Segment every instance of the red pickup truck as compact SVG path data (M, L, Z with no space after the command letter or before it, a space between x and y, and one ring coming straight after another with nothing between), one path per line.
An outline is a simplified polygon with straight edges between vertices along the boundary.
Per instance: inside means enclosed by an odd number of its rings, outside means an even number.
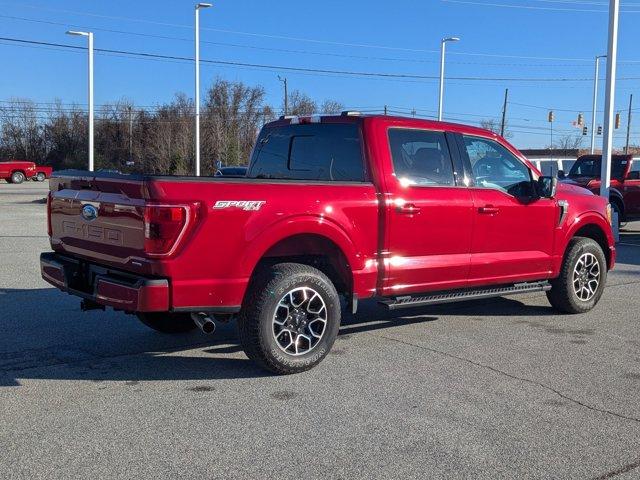
M28 179L36 176L37 172L35 163L27 161L11 160L13 161L6 161L0 162L0 177L9 183L19 184Z
M632 155L612 155L611 169L610 202L614 211L618 213L618 221L622 222L640 219L640 161L634 160ZM563 182L579 185L588 189L598 195L601 184L601 155L583 155L578 158L566 176L563 171L558 173Z
M552 305L563 312L587 312L599 301L615 257L609 202L580 187L558 184L556 178L544 177L514 148L502 138L486 130L454 124L386 116L362 116L346 112L339 116L282 118L265 126L257 139L246 178L127 175L78 171L56 172L51 180L48 201L49 235L53 251L41 254L42 277L57 288L82 298L83 309L109 307L137 315L146 325L163 332L182 332L198 326L204 331L213 331L212 318L223 321L237 318L241 343L247 355L265 368L284 375L309 369L326 357L338 333L342 307L355 312L360 299L375 297L388 309L395 309L545 290Z

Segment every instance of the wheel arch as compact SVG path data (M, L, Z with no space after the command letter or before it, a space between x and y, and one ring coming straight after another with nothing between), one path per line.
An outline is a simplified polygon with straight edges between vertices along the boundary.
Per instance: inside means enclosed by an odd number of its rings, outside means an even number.
M580 237L589 238L597 242L602 249L606 259L608 268L611 268L612 253L610 247L610 239L606 232L607 226L610 233L611 229L610 226L603 219L599 220L595 220L593 218L600 219L599 215L598 217L592 217L585 221L577 223L568 237L563 252L563 259L566 254L570 240L576 237Z
M277 263L290 262L305 264L318 268L331 279L339 293L351 298L354 288L353 270L362 269L362 255L358 253L356 248L349 237L340 226L330 221L314 218L298 219L294 221L289 221L277 224L264 232L252 243L255 247L248 250L248 254L242 263L245 270L251 279L260 268Z

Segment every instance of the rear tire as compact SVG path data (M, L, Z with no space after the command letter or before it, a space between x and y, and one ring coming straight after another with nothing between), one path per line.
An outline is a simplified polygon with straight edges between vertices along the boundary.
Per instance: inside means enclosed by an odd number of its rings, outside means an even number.
M140 321L148 327L161 333L170 334L185 333L194 330L196 326L189 313L155 312L151 313L138 313L137 315Z
M322 361L329 352L338 334L341 316L340 301L337 291L327 276L317 269L307 265L292 263L281 263L265 269L257 274L251 283L238 319L239 337L246 355L261 367L274 373L283 375L302 372L310 369Z
M20 184L25 180L25 176L22 172L18 171L12 173L11 178L11 183L16 184Z
M563 261L559 277L551 281L552 289L547 292L547 298L553 307L562 312L574 314L588 312L598 303L604 291L607 274L607 265L606 258L599 244L590 238L576 237L569 242Z

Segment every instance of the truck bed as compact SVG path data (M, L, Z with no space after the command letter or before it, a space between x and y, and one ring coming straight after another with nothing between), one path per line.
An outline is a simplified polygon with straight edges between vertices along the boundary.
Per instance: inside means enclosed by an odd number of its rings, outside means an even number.
M375 261L379 239L369 233L378 231L378 208L376 191L372 183L364 182L334 182L212 177L185 177L68 170L55 173L51 180L49 201L51 246L56 253L71 256L88 264L111 268L121 272L169 282L170 310L198 310L207 307L240 305L248 281L258 261L265 256L307 252L313 255L311 238L322 238L346 252L348 266L354 273L354 290L362 297L375 294L376 276ZM161 237L166 234L172 239L167 247ZM298 241L279 242L298 235Z

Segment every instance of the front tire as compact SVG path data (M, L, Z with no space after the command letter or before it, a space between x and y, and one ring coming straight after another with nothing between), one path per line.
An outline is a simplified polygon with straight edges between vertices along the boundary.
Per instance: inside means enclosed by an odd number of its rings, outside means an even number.
M559 277L551 281L552 289L546 293L552 306L562 312L574 314L588 312L598 303L604 291L607 274L607 265L606 258L602 249L598 243L591 238L575 237L570 242L564 257Z
M263 368L277 374L291 374L305 371L320 363L329 352L338 334L341 316L339 296L334 286L327 276L317 269L303 264L284 263L273 266L258 273L251 283L238 319L238 325L240 341L247 356Z
M16 184L21 184L25 179L25 175L21 172L18 171L11 174L11 183Z
M138 313L137 315L140 321L148 327L161 333L170 334L185 333L194 330L196 326L189 313L154 312L152 313Z
M46 178L46 175L42 172L38 172L35 178L36 181L40 182L44 182Z

